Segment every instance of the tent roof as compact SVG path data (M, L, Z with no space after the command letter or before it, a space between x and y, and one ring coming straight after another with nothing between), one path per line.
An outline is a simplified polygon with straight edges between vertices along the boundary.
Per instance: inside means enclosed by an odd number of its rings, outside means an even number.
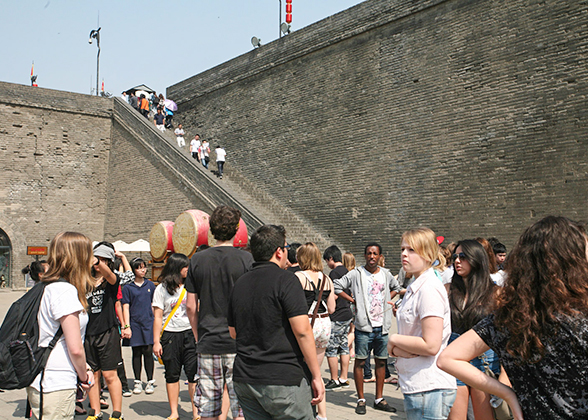
M128 95L129 94L132 92L140 91L144 91L148 93L154 93L155 91L147 86L143 84L136 86L125 91Z

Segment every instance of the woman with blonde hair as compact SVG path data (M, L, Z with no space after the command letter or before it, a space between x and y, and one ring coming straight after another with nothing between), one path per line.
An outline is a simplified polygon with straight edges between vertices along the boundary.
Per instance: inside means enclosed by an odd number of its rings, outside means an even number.
M322 272L323 267L320 250L314 243L308 242L297 249L297 260L302 270L294 273L299 279L303 287L307 302L309 319L311 319L318 304L318 310L317 315L314 321L313 330L315 341L318 362L319 366L322 364L330 337L331 325L329 314L334 312L336 304L332 280ZM318 405L318 420L326 419L326 397ZM322 295L319 302L320 289L323 289Z
M92 371L86 363L83 340L88 319L86 293L93 288L94 279L91 275L91 268L94 261L91 241L84 235L74 232L62 232L55 236L49 246L48 270L39 281L48 283L45 287L37 316L39 327L39 346L46 348L61 327L63 334L50 354L45 367L41 384L41 373L26 390L35 418L62 419L74 420L76 387L79 379L84 389L90 389L93 384Z
M403 270L414 275L415 279L408 287L397 312L398 334L393 334L389 337L388 351L391 356L396 356L400 387L404 396L405 412L408 420L425 419L446 419L456 396L456 382L455 378L439 369L436 364L437 357L446 346L451 333L451 316L447 293L437 273L433 268L433 264L439 257L440 251L434 232L424 227L407 231L401 237L401 258Z
M345 252L343 255L343 265L350 271L356 268L356 260L353 254L349 252Z

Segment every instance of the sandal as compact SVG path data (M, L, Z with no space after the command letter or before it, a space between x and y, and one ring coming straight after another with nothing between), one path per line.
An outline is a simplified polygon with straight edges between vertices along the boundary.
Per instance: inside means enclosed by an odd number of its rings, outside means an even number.
M390 384L397 385L398 383L398 379L394 377L390 376L384 380L385 383Z
M75 405L75 414L78 415L83 415L87 414L87 412L85 408L83 407L83 403L81 402L76 402Z

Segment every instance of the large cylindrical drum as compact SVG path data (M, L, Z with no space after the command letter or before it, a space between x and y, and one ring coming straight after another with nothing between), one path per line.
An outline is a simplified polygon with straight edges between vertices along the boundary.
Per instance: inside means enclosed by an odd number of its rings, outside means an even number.
M179 215L175 221L172 238L175 252L184 254L189 257L194 254L199 246L209 244L209 215L203 211L197 210L187 210Z
M149 235L150 251L152 257L154 261L161 261L165 259L168 251L170 252L174 252L174 248L172 240L172 235L174 227L174 222L170 221L160 221L153 226Z
M239 222L239 226L233 242L233 246L236 247L246 247L248 242L248 231L245 223L242 218L241 218Z

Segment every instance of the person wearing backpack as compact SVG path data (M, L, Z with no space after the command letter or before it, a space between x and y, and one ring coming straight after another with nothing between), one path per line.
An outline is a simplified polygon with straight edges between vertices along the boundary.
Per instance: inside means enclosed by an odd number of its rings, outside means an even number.
M76 388L78 379L85 390L92 388L94 380L91 369L86 363L83 339L88 321L86 293L93 287L94 280L91 275L91 268L94 258L92 252L92 243L86 236L75 232L64 232L58 234L52 241L49 248L48 269L40 282L46 282L37 317L39 328L39 346L46 348L61 328L63 334L49 355L44 371L37 376L26 390L33 414L38 419L74 419Z

